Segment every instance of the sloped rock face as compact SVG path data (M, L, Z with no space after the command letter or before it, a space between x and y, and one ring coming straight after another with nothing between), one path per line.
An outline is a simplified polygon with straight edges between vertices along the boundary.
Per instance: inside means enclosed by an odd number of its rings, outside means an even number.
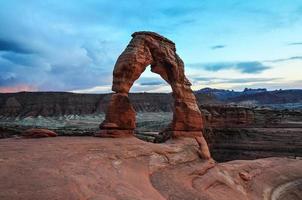
M117 105L113 102L123 99L128 102L128 93L133 84L140 76L144 71L148 65L151 65L151 71L160 75L172 88L174 100L173 118L172 122L167 129L163 131L163 134L175 136L196 136L196 132L199 132L198 136L202 136L203 123L201 113L197 105L195 96L190 88L191 84L185 76L184 71L184 64L180 57L177 55L175 45L172 41L162 36L152 32L137 32L132 35L132 39L125 50L119 57L115 65L113 73L113 81L112 90L117 93L112 98L107 111L105 120L100 126L101 131L97 136L102 136L102 132L106 133L108 129L107 127L115 126L115 129L126 130L131 132L136 127L130 127L125 123L129 120L135 122L135 116L128 114L125 115L121 109L116 109ZM126 117L128 119L122 119Z

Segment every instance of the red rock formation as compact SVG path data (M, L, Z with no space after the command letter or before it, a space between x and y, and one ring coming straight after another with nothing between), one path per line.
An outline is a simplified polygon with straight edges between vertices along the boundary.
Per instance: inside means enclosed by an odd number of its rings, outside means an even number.
M22 134L23 137L28 138L36 138L51 137L55 137L58 135L53 131L45 129L41 129L33 128L34 129L29 129L24 131Z
M152 32L135 32L132 39L127 47L119 57L115 65L113 73L113 81L112 90L117 93L112 98L106 114L105 120L100 126L101 132L96 135L99 136L113 134L113 130L125 130L124 133L131 133L135 128L135 115L131 105L128 99L128 93L133 84L140 76L144 71L148 65L151 65L151 71L160 75L166 82L170 84L173 92L174 101L173 118L172 122L167 129L161 133L176 137L180 136L185 137L189 137L202 136L203 123L201 113L197 105L195 96L190 88L191 84L185 76L184 71L184 64L180 57L177 55L175 45L171 40Z

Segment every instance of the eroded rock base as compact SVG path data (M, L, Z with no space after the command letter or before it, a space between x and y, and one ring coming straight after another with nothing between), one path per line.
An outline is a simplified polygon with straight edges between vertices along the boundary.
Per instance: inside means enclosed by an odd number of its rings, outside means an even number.
M102 130L101 130L94 134L95 137L114 138L125 137L133 137L134 135L134 131L132 130L126 130L110 129L104 129Z

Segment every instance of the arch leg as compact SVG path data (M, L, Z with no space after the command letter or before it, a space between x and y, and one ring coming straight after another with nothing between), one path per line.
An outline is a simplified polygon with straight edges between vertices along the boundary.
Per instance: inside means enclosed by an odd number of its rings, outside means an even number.
M106 114L105 119L100 125L100 130L99 132L95 134L95 136L102 137L121 137L130 136L134 134L134 130L136 126L135 121L136 113L128 97L128 93L116 93L112 95Z

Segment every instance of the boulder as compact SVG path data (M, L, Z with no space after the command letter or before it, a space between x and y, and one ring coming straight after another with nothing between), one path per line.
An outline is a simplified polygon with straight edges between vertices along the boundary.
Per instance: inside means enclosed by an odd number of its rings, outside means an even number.
M52 137L56 137L57 135L58 134L53 131L46 129L42 129L32 128L34 129L29 129L24 131L22 134L23 137L28 138L37 138Z

